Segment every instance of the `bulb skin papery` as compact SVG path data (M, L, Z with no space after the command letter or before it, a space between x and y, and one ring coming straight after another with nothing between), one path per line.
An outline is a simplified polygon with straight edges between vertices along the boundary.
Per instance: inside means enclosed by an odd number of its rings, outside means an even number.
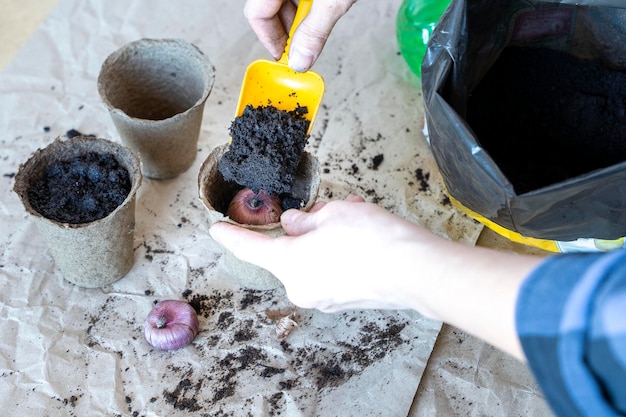
M262 225L279 222L283 211L279 197L269 193L264 190L259 190L257 194L252 190L248 188L239 191L231 201L228 208L227 213L228 217L239 224L252 225Z
M193 307L184 301L172 300L165 300L157 303L150 312L145 320L144 329L144 335L147 342L158 350L174 350L179 349L188 345L193 341L199 330L199 324L197 314Z

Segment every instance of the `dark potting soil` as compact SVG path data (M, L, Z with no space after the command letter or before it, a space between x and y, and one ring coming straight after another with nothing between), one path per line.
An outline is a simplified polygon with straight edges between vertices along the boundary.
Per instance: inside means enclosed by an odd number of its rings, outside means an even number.
M56 161L50 164L42 178L32 185L28 192L29 201L32 208L45 217L60 222L75 224L88 223L105 217L124 202L131 189L131 181L127 169L120 165L113 155L91 152L66 161Z
M541 48L507 47L472 93L468 101L467 121L475 133L478 140L513 185L518 195L619 163L626 159L626 72L608 68L600 60L582 60L560 52Z
M293 183L298 165L301 159L308 137L307 132L310 122L303 117L309 110L305 107L299 107L291 111L280 110L271 105L255 107L249 104L240 116L236 117L229 128L231 143L228 150L220 160L219 169L225 180L235 182L243 187L250 188L257 193L261 189L271 193L279 195L289 192Z

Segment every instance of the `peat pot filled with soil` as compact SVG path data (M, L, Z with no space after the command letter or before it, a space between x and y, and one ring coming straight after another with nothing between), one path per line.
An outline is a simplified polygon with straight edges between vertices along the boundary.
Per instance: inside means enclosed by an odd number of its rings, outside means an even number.
M142 180L140 160L130 149L105 139L81 136L71 138L60 137L46 147L38 150L21 166L15 177L14 191L18 194L28 214L32 216L51 253L55 263L66 280L82 287L103 287L124 277L132 267L134 258L133 247L135 220L135 206L136 194Z
M284 112L269 106L255 108L249 107L234 120L230 128L231 142L215 147L200 168L198 180L199 197L208 210L210 223L226 221L275 237L284 234L280 221L280 214L291 207L308 211L316 201L320 184L320 166L315 156L303 150L307 139L308 121L303 123L299 111ZM278 288L281 284L270 272L238 259L228 251L225 252L225 266L243 287L261 290Z

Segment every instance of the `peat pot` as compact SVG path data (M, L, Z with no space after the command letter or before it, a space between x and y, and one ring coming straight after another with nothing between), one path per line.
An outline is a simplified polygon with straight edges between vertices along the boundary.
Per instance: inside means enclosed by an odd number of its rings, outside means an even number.
M225 181L219 170L219 162L222 156L228 149L228 143L215 148L201 166L198 179L199 197L207 209L210 224L221 221L229 222L253 230L261 232L269 236L276 237L285 234L280 222L261 225L251 225L237 223L226 215L229 204L235 195L243 187L233 182ZM308 152L304 152L296 173L294 182L290 191L290 196L303 202L301 209L307 211L313 206L317 198L320 185L320 166L316 158ZM268 290L277 288L283 285L269 271L244 261L239 260L230 251L225 250L225 266L242 287L259 290Z
M101 68L98 80L98 91L107 108L123 143L141 156L143 175L157 179L173 178L187 170L195 160L204 106L214 84L215 70L210 60L194 45L178 39L141 39L125 45L107 57Z
M20 167L15 177L14 190L19 196L27 212L36 223L52 255L53 260L66 280L82 287L102 287L117 281L126 275L133 265L134 259L133 244L135 221L135 208L136 194L142 180L140 159L128 148L105 139L78 136L73 138L58 138L46 147L38 150ZM101 201L120 201L117 206L101 211L104 217L89 221L67 221L50 215L50 208L57 207L60 213L74 212L69 208L70 201L81 201L71 207L78 207L75 218L80 218L86 212L92 213L99 204L97 196L108 196ZM80 182L84 188L77 192L71 187L55 189L50 186L52 178L62 181L70 177L77 186ZM90 193L89 198L71 198L72 195L83 195ZM114 191L118 191L115 198L108 198ZM84 164L86 160L91 161L88 166ZM111 184L123 184L119 188ZM41 187L42 182L48 187Z

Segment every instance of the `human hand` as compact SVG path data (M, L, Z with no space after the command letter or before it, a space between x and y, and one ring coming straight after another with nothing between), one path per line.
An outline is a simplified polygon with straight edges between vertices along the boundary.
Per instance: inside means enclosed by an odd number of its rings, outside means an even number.
M337 22L350 8L357 0L315 0L308 14L297 28L291 41L289 56L289 66L296 71L303 72L309 70L319 56L332 30ZM244 13L251 27L261 42L276 60L280 59L286 47L289 30L293 22L298 3L293 0L247 0L244 9Z
M407 285L415 286L420 275L427 276L436 275L438 266L433 256L424 256L422 249L446 243L443 239L372 204L366 203L359 197L350 197L346 201L318 202L309 213L291 209L282 214L281 221L286 235L274 238L226 223L217 223L210 228L211 235L241 259L258 265L272 272L283 284L291 301L302 307L315 308L325 311L334 311L350 308L415 308L420 297L412 294Z
M280 219L286 235L275 238L225 222L215 223L210 230L210 235L239 258L269 270L282 282L291 301L298 306L330 312L346 309L413 309L430 318L443 321L466 331L521 359L523 355L515 329L515 304L520 285L533 268L539 264L542 258L485 249L456 243L440 237L416 224L411 223L357 197L352 197L344 201L318 202L309 213L291 209L284 212Z

